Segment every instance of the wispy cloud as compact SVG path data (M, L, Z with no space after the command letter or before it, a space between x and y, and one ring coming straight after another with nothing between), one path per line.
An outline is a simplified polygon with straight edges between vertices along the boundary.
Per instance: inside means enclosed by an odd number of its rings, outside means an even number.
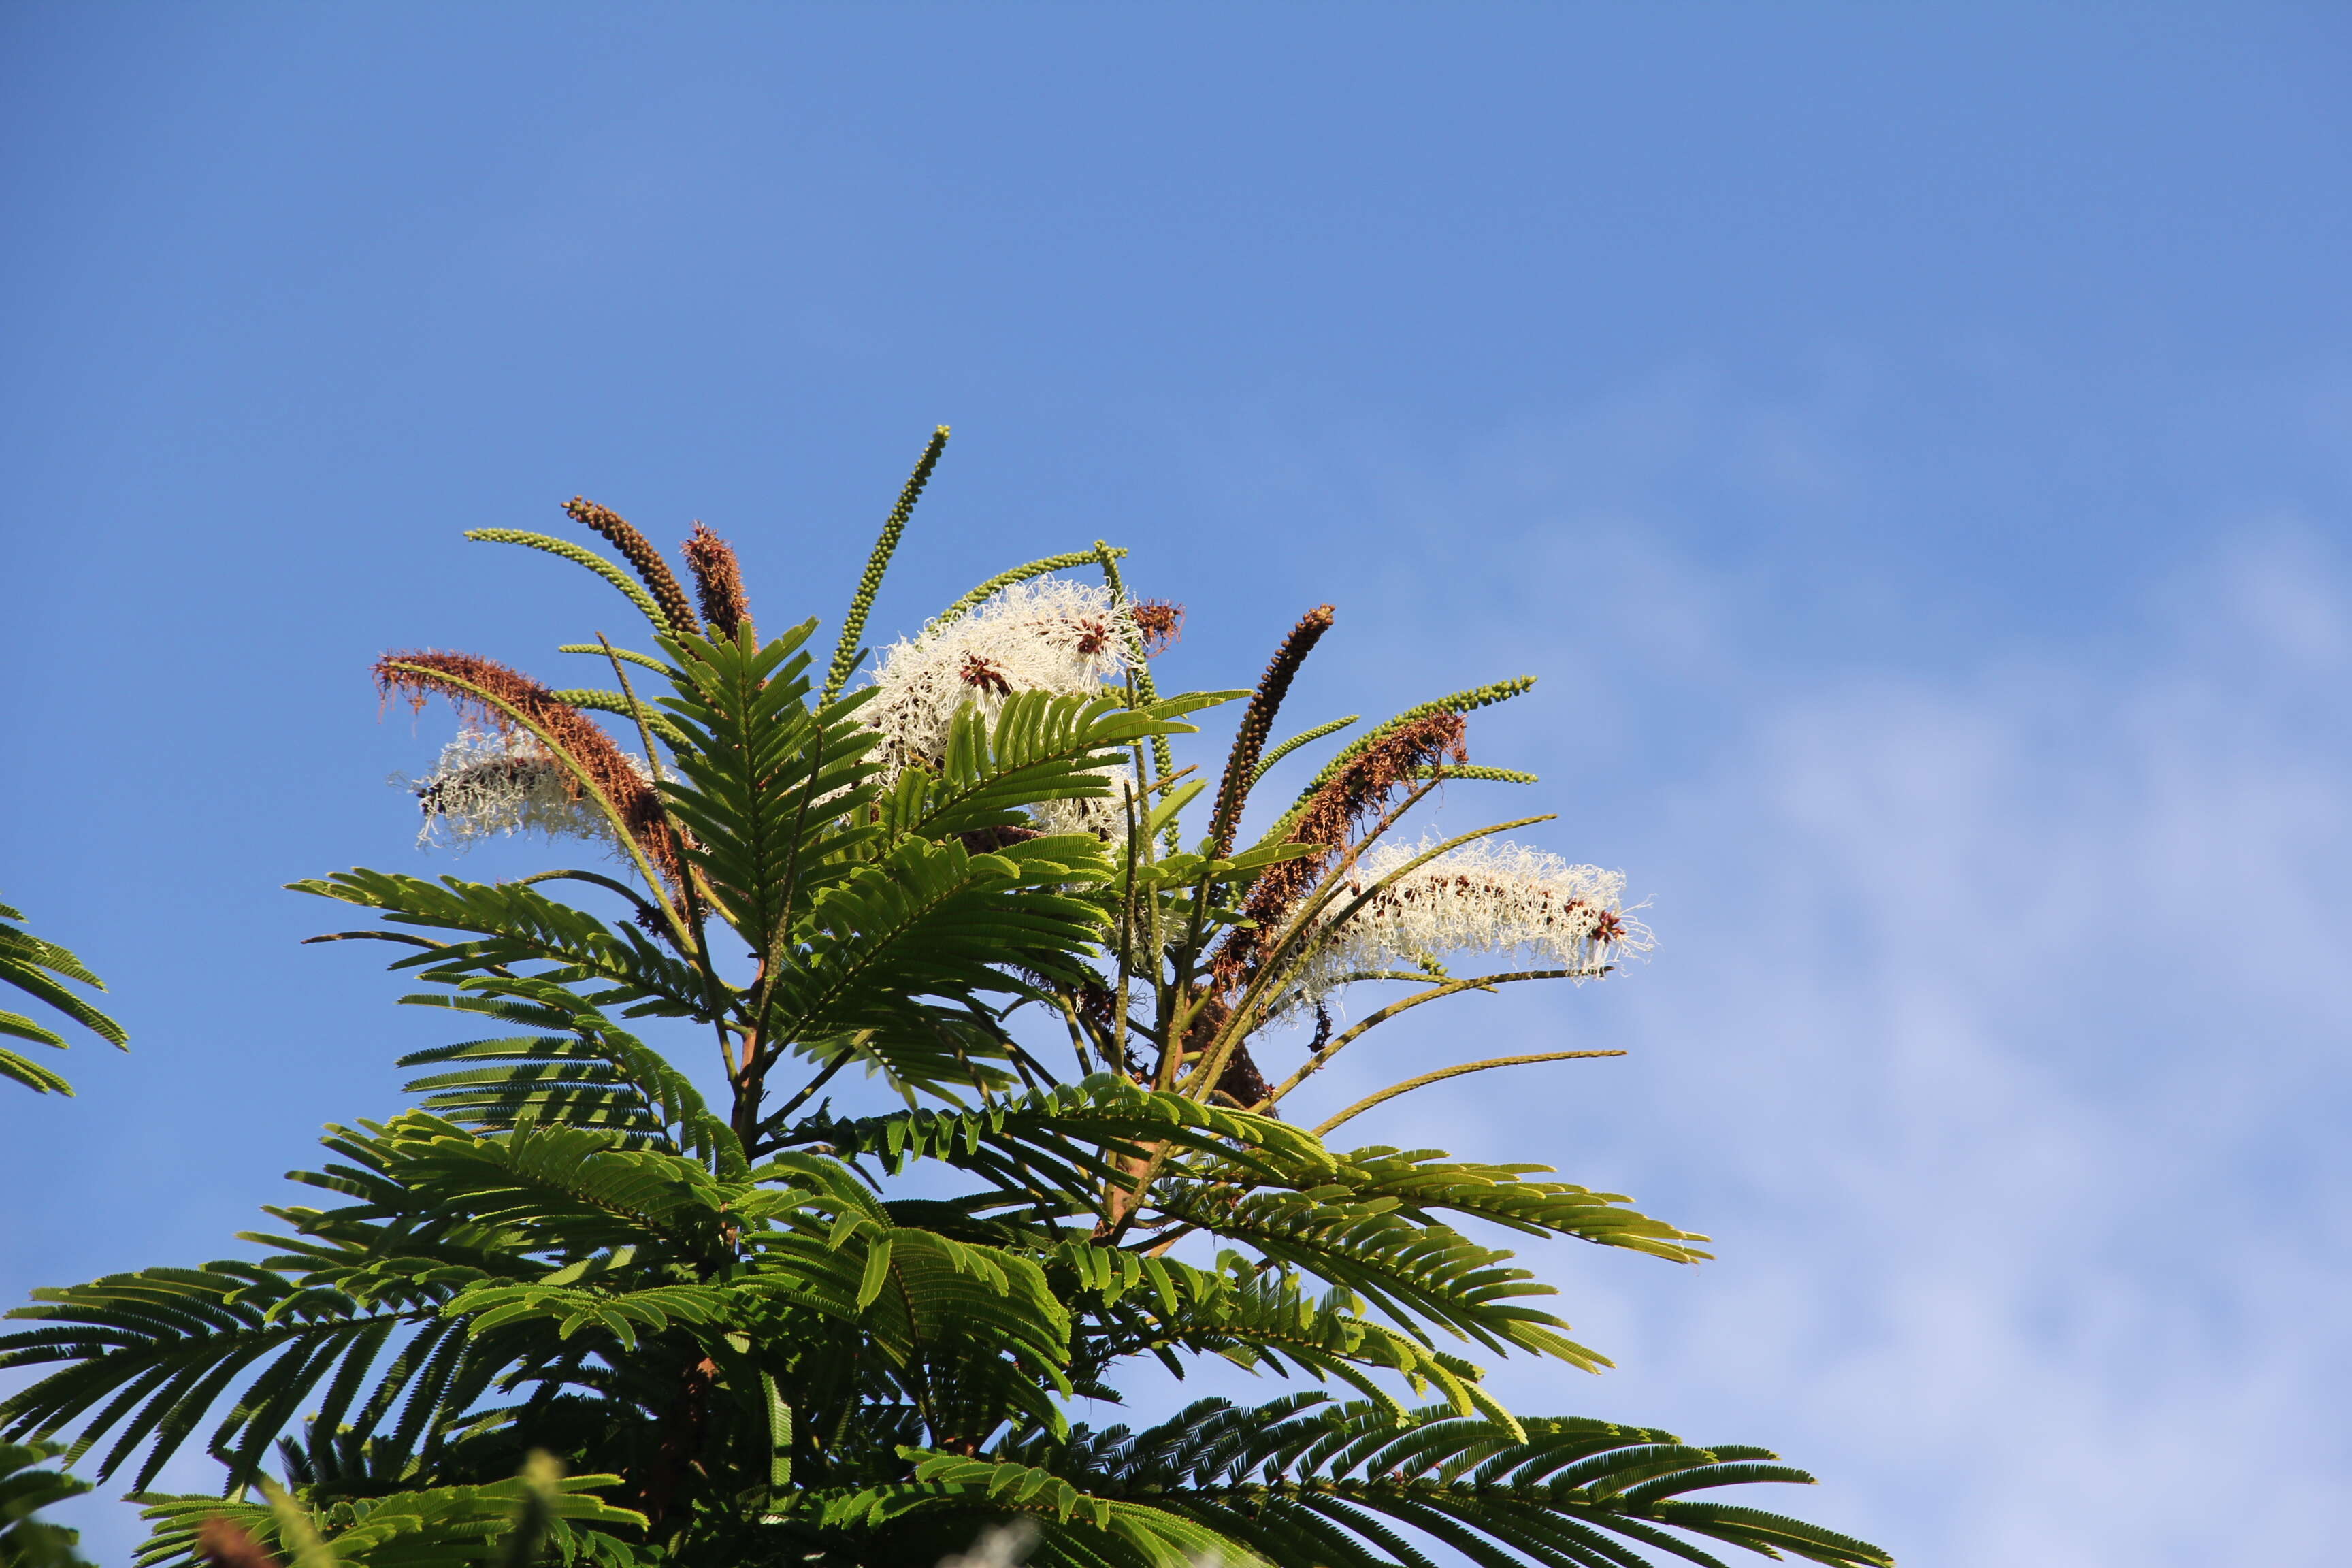
M2352 1226L2345 1216L2352 913L2351 583L2306 531L2252 524L2166 590L2127 634L1930 676L1819 666L1750 680L1720 628L1677 652L1684 678L1738 689L1741 712L1639 816L1612 818L1637 885L1659 891L1660 963L1612 991L1520 1009L1517 1024L1633 1046L1642 1065L1622 1079L1459 1097L1432 1113L1462 1143L1523 1152L1533 1139L1577 1178L1630 1184L1668 1215L1719 1234L1725 1258L1693 1279L1549 1258L1581 1328L1625 1364L1607 1380L1546 1379L1561 1406L1684 1426L1691 1437L1775 1442L1833 1483L1804 1506L1890 1544L1910 1564L2316 1564L2336 1561L2352 1517L2343 1489L2352 1434L2339 1394L2352 1371ZM1696 603L1754 616L1731 586L1654 569L1668 626Z

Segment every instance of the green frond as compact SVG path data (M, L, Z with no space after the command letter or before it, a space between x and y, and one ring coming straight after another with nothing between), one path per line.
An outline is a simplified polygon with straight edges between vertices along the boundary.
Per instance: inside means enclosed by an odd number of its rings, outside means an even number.
M1357 1204L1394 1200L1398 1213L1424 1223L1438 1214L1455 1214L1533 1236L1561 1236L1641 1252L1675 1263L1696 1262L1711 1256L1689 1244L1709 1239L1633 1211L1625 1196L1568 1184L1525 1179L1550 1172L1548 1166L1452 1161L1440 1151L1401 1151L1384 1146L1370 1146L1336 1154L1328 1184Z
M1197 694L1129 710L1117 699L1028 691L1008 697L993 719L970 708L952 721L941 771L936 777L917 769L906 770L884 818L895 834L938 838L1002 827L1028 827L1027 807L1054 801L1108 797L1126 750L1145 738L1196 731L1178 718L1227 694Z
M937 843L911 837L821 891L812 903L801 943L772 967L766 1033L822 1060L851 1049L900 1082L918 1083L909 1068L990 994L1023 994L1032 988L1014 971L1076 977L1073 956L1090 950L1103 925L1100 908L1064 889L1100 879L1108 872L1099 845L1083 835L1036 838L976 856L954 840Z
M1335 1404L1307 1394L1250 1410L1213 1398L1142 1434L1075 1432L1067 1445L1030 1444L1009 1455L1064 1480L1075 1494L1139 1498L1227 1535L1271 1561L1394 1563L1418 1561L1393 1531L1398 1525L1434 1537L1476 1562L1502 1564L1572 1563L1639 1567L1649 1561L1631 1542L1699 1563L1720 1563L1699 1542L1853 1568L1885 1568L1894 1561L1877 1547L1776 1514L1731 1505L1682 1503L1644 1487L1696 1488L1804 1480L1801 1471L1725 1459L1721 1451L1682 1446L1669 1434L1586 1420L1525 1418L1519 1432L1441 1406L1397 1417L1377 1403Z
M1027 1186L1023 1172L1072 1193L1110 1173L1107 1156L1133 1157L1153 1145L1213 1152L1259 1178L1315 1181L1335 1168L1318 1140L1286 1123L1141 1086L1116 1074L1099 1073L1080 1081L1001 1099L984 1109L956 1112L922 1110L852 1121L811 1118L791 1131L789 1142L820 1145L843 1157L873 1156L892 1174L921 1158L997 1176L1010 1193Z
M679 662L670 694L658 700L680 736L673 760L679 776L662 784L668 809L692 836L688 852L729 921L756 954L778 949L817 890L855 869L861 847L877 830L847 826L874 797L877 765L866 760L877 739L855 719L864 695L810 708L809 656L804 647L816 624L809 620L756 648L722 638L687 637L665 643Z
M295 1568L308 1568L301 1547L329 1568L456 1568L459 1565L544 1562L615 1568L654 1561L627 1540L648 1524L645 1514L612 1504L595 1494L622 1486L620 1475L526 1475L508 1481L405 1490L385 1497L336 1500L285 1496L257 1502L213 1497L138 1496L152 1531L134 1561L135 1568L179 1568L197 1563L197 1534L209 1519L224 1518L265 1548L294 1557ZM515 1536L528 1532L536 1550L517 1556Z
M1237 1194L1231 1190L1171 1181L1154 1191L1151 1205L1160 1215L1247 1247L1270 1265L1300 1272L1360 1297L1385 1320L1427 1344L1436 1330L1494 1352L1544 1354L1591 1372L1610 1364L1605 1357L1567 1338L1559 1317L1523 1304L1527 1299L1557 1293L1524 1268L1507 1267L1511 1252L1482 1246L1443 1225L1418 1222L1398 1212L1394 1201L1377 1196L1352 1202L1329 1192Z
M24 920L22 912L0 903L0 983L47 1005L109 1043L127 1049L127 1034L121 1025L66 986L67 981L104 991L104 983L68 949L33 935L11 921ZM73 1091L62 1075L15 1051L0 1047L0 1076L43 1093L55 1092L70 1097ZM62 1049L68 1047L64 1037L25 1015L0 1009L0 1037L14 1038Z
M626 1008L630 1016L709 1016L714 1003L704 975L633 925L615 926L522 883L480 884L446 876L436 880L362 868L289 884L288 889L379 911L390 925L466 934L476 940L436 942L392 964L394 969L421 969L430 977L453 985L470 974L512 974L517 965L541 962L551 966L535 978L559 985L603 984L585 1003L604 1008Z
M419 994L401 999L410 1005L446 1007L509 1022L552 1021L568 1033L512 1036L474 1040L409 1054L396 1063L404 1068L460 1063L472 1064L411 1081L405 1092L425 1096L425 1110L461 1124L504 1129L524 1122L607 1130L637 1140L653 1140L701 1159L722 1177L740 1179L749 1172L745 1152L731 1128L709 1110L698 1089L659 1054L562 987L478 979L465 982L466 994Z
M259 1364L260 1404L249 1394L213 1435L209 1447L221 1448L275 1408L289 1406L324 1383L345 1355L373 1352L382 1342L373 1330L429 1321L431 1309L419 1306L366 1308L347 1298L299 1293L282 1274L247 1264L214 1263L196 1269L163 1268L108 1277L86 1286L35 1291L35 1305L16 1309L8 1316L58 1325L0 1336L0 1369L67 1363L0 1404L0 1421L10 1434L54 1434L79 1425L71 1453L78 1457L112 1432L117 1439L97 1468L102 1481L145 1446L149 1455L133 1485L142 1488L191 1436L240 1373Z
M61 1445L37 1441L29 1444L0 1442L0 1568L90 1568L76 1551L79 1531L35 1518L39 1510L90 1490L89 1482L56 1470L36 1468L64 1452Z
M14 925L0 921L0 961L38 971L45 971L100 990L106 989L104 983L90 972L71 952L59 945L34 936Z

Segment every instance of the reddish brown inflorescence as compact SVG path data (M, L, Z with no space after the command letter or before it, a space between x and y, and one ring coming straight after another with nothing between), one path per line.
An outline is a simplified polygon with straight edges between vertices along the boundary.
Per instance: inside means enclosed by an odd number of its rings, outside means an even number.
M621 816L635 841L656 868L675 885L681 871L677 847L667 825L656 793L612 738L583 711L562 701L537 681L491 659L458 652L418 650L388 653L374 667L375 684L387 698L398 694L420 710L430 696L440 695L463 712L508 734L524 719L583 771Z
M1010 679L997 664L976 653L967 654L958 675L962 683L979 691L1002 696L1009 696L1013 689Z
M1301 664L1335 619L1334 606L1327 604L1309 611L1285 637L1255 688L1236 734L1212 813L1210 834L1213 858L1231 853L1242 812L1276 716Z
M1180 640L1184 611L1183 605L1163 600L1142 600L1129 605L1129 615L1142 639L1142 652L1147 658L1155 658Z
M682 549L697 584L698 600L703 616L714 634L731 640L752 624L738 561L730 544L698 520Z
M1331 861L1359 829L1381 815L1399 788L1416 780L1426 768L1466 761L1466 722L1460 714L1440 712L1412 721L1380 736L1347 763L1307 802L1288 836L1288 842L1318 846L1318 852L1268 868L1252 887L1244 912L1255 925L1236 928L1221 945L1212 971L1221 988L1236 996L1253 979L1265 956L1265 947L1300 900L1319 882Z

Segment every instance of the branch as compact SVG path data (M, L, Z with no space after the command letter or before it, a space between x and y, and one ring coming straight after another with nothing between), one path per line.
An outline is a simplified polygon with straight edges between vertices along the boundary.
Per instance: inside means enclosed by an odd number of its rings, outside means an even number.
M1320 1137L1340 1124L1389 1100L1444 1079L1491 1068L1566 1059L1620 1057L1629 1054L1622 1050L1555 1052L1494 1058L1442 1068L1396 1084L1360 1101L1312 1129L1313 1135Z
M305 945L349 940L379 940L411 945L428 950L440 950L450 944L406 933L377 931L355 931L323 934L302 939L300 944Z
M595 872L564 868L537 873L516 879L512 885L526 886L551 879L576 879L606 889L625 898L642 914L649 919L659 919L659 911L625 883Z
M1443 997L1472 990L1489 989L1497 984L1532 980L1594 978L1608 972L1607 966L1591 969L1515 972L1454 979L1385 1005L1339 1036L1315 1054L1258 1105L1251 1109L1261 1114L1319 1069L1347 1046L1371 1028L1414 1007ZM1363 978L1400 978L1403 976L1368 975Z

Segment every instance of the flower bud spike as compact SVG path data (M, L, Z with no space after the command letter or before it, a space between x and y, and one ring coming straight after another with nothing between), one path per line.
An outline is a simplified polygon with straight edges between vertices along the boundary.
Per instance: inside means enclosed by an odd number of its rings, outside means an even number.
M950 437L949 426L938 426L903 489L874 546L845 619L821 698L828 703L838 697L856 668L864 628L896 548Z
M966 593L932 620L931 626L945 626L975 608L1009 586L1038 577L1096 563L1100 557L1098 550L1055 554L993 575ZM1124 547L1109 547L1109 553L1115 558L1129 553Z

